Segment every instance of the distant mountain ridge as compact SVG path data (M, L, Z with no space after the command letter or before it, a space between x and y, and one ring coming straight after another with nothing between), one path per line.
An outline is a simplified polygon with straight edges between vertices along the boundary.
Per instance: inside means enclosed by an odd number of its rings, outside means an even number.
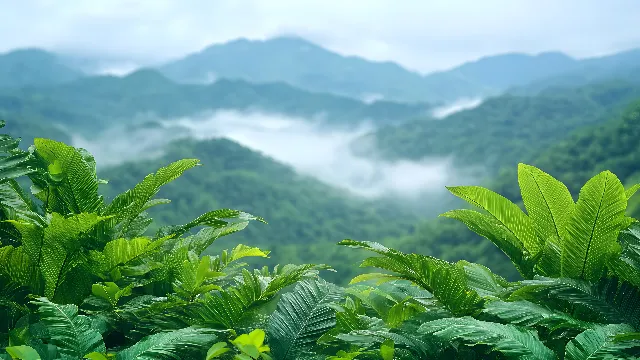
M84 75L82 72L66 65L57 55L44 50L33 48L26 48L0 54L0 88L20 87L29 86L45 86L56 85L76 80Z
M89 133L117 124L122 124L133 121L136 117L145 116L155 119L166 119L200 115L219 110L232 110L244 112L262 112L310 120L321 119L329 125L349 127L368 122L376 124L396 124L420 116L429 116L431 105L422 103L411 104L382 101L367 103L355 99L329 94L308 92L283 83L254 84L241 80L223 79L208 85L176 84L154 69L141 69L124 77L102 76L83 77L76 80L54 86L0 89L0 114L10 119L14 117L31 118L41 122L58 123L78 131Z
M354 56L344 56L298 37L278 37L265 40L239 39L220 44L214 44L198 52L158 67L170 79L181 82L203 82L220 77L236 78L258 83L280 81L311 91L334 93L360 98L369 94L378 94L385 98L400 101L450 102L465 97L483 97L499 94L511 88L591 67L605 68L618 67L630 67L638 57L631 51L604 57L577 60L560 52L546 52L535 55L512 53L489 56L457 66L449 70L436 72L425 75L406 69L394 62L377 62Z
M344 56L299 37L277 37L266 40L239 39L209 46L201 51L155 68L174 82L193 84L209 84L220 79L241 80L256 84L283 83L306 91L354 98L365 101L374 98L398 102L425 102L433 104L451 103L462 98L482 98L507 93L532 95L551 87L576 87L613 78L634 79L640 83L640 48L605 56L582 59L576 59L560 52L544 52L536 55L510 53L488 56L445 70L424 75L407 69L394 62L371 61L357 56ZM71 82L85 76L86 60L80 61L69 55L60 55L39 49L20 49L0 55L0 88L18 88L28 86L53 86Z

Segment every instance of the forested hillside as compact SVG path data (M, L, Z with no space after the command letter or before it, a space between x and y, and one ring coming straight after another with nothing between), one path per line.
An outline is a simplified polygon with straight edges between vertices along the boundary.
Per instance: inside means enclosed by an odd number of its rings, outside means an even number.
M439 121L415 120L400 126L383 128L355 142L354 148L365 153L371 144L380 156L389 159L417 159L453 155L460 166L480 165L495 170L505 165L512 167L520 161L528 160L537 153L581 127L603 123L623 110L625 106L640 97L640 85L621 81L612 81L575 88L552 89L535 96L524 96L506 95L488 99L476 108L455 113Z
M572 191L574 198L578 196L579 184L583 183L594 173L609 169L617 174L623 183L627 185L640 181L640 144L637 140L640 136L640 98L626 109L621 116L612 115L605 123L581 129L565 139L549 147L535 156L529 163L544 169L555 177L564 182ZM491 187L511 199L518 193L514 181L517 177L514 169L506 169ZM636 200L629 203L630 212L633 216L640 217L640 203Z

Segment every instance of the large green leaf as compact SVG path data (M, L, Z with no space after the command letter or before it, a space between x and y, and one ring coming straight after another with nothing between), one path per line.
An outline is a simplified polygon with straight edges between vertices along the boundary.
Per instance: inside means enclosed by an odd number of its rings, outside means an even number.
M574 204L571 194L565 185L548 174L532 166L523 164L518 164L518 179L524 204L539 238L548 241L551 239L565 239L566 225L573 210Z
M313 348L320 336L335 326L336 322L335 310L329 304L339 301L343 295L340 289L333 285L323 281L307 280L296 285L292 292L284 294L278 304L276 311L271 315L267 329L272 354L279 360L299 359L305 356Z
M565 278L540 278L522 281L516 285L509 298L511 300L527 300L561 311L571 311L572 315L582 320L606 323L626 323L635 326L640 325L640 290L626 282L621 283L615 278L602 278L596 284L584 280Z
M640 350L640 343L636 342L621 342L617 343L613 341L614 337L618 334L622 334L630 332L634 330L631 326L624 324L615 324L611 325L600 326L588 329L578 335L566 345L565 360L586 360L609 359L619 359L628 358L626 351L635 348Z
M103 205L103 198L98 193L98 181L94 166L86 161L82 153L78 150L63 143L48 139L36 138L34 142L37 153L46 163L51 180L50 186L57 201L48 203L58 205L51 210L66 214L92 213L99 211Z
M158 170L155 174L151 174L145 177L143 181L139 183L133 188L115 197L113 201L105 208L104 215L115 215L115 218L109 222L112 226L116 224L121 223L118 237L122 237L122 234L126 233L131 223L148 205L148 204L157 193L161 187L181 176L185 171L199 165L199 160L195 159L182 159Z
M218 338L214 330L205 328L197 328L189 327L169 332L160 333L149 336L132 346L119 352L116 359L119 360L160 360L199 359L204 359L208 349Z
M418 330L423 334L436 337L444 342L460 341L464 344L472 346L479 344L484 344L489 346L494 350L507 356L520 359L543 360L556 360L555 354L541 342L535 331L511 325L506 325L482 321L468 317L433 320L424 324Z
M528 258L528 253L519 239L495 217L472 210L466 209L459 209L446 212L440 215L441 216L455 219L460 221L469 227L469 229L486 238L496 245L502 251L506 254L524 278L531 278L533 275L533 264Z
M592 323L581 321L572 317L561 311L550 309L542 305L523 300L509 302L501 301L492 301L485 305L483 313L497 318L504 322L525 327L540 326L553 330L564 329L579 329L583 330L593 327Z
M517 237L531 256L535 256L541 250L543 243L541 239L537 236L531 220L518 206L503 196L483 187L475 186L457 186L455 187L446 187L450 192L473 205L478 206L492 215L505 227Z
M38 313L42 322L47 328L50 338L49 342L58 347L58 351L63 355L73 358L81 358L86 354L93 352L103 352L106 350L101 334L96 330L92 329L92 325L91 320L87 317L82 315L78 315L78 307L74 305L63 305L55 304L44 298L39 298L32 302L38 306Z
M608 171L604 171L591 179L581 189L579 199L567 225L567 234L563 241L561 261L561 275L565 277L582 278L592 281L596 281L605 273L607 261L616 247L618 235L625 217L624 213L627 205L627 201L623 185L615 175Z

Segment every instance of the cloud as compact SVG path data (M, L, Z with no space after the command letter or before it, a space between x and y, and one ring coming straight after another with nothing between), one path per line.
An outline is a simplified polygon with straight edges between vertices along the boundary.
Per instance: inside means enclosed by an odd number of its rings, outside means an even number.
M329 128L319 122L312 122L280 115L256 112L244 113L233 111L219 111L205 115L175 119L163 120L161 126L134 128L114 128L91 140L74 137L74 145L86 148L94 154L99 165L114 165L121 161L134 159L141 153L147 158L159 156L167 143L182 137L190 137L203 140L225 137L292 167L302 174L308 175L328 184L346 189L354 194L370 198L391 196L409 199L420 195L443 191L445 185L449 185L456 179L467 176L464 172L454 169L450 159L428 159L418 162L403 161L389 162L355 156L348 147L351 141L372 130L371 126L364 124L353 130Z
M137 62L163 61L197 51L210 44L241 37L260 39L283 33L300 35L343 54L358 55L377 60L394 60L410 68L425 71L447 68L482 56L505 52L537 52L549 50L561 50L577 56L598 55L640 45L640 33L636 30L640 5L637 0L611 0L604 3L600 0L484 0L415 1L365 0L342 1L338 0L184 0L103 0L81 1L30 0L26 1L0 0L2 19L0 23L0 51L18 47L31 46L110 57L124 57Z
M432 115L434 118L441 119L446 117L454 113L464 110L472 109L480 105L484 101L480 98L463 98L448 104L437 107L432 110Z

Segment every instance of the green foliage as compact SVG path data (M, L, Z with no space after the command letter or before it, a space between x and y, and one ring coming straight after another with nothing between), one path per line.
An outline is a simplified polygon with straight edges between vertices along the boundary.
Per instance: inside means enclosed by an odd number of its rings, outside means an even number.
M575 203L568 189L552 176L532 166L520 164L518 174L525 211L497 193L475 186L449 187L450 192L482 210L456 210L442 215L459 220L505 253L525 279L511 282L481 265L463 260L452 262L425 255L401 252L376 242L344 240L338 244L376 253L362 261L361 267L378 267L379 272L357 275L345 289L318 278L319 270L331 270L327 265L286 265L251 269L242 259L269 257L270 251L241 244L215 255L205 252L216 239L243 230L249 222L265 220L238 210L214 210L178 225L160 227L153 237L144 234L151 221L145 210L169 202L155 197L161 189L200 163L194 159L180 160L158 170L107 204L100 193L95 161L87 152L52 140L37 139L31 148L21 151L15 138L2 136L1 211L0 278L1 344L6 350L1 359L233 359L237 360L322 359L585 359L632 358L640 354L640 223L627 215L627 203L639 186L625 187L613 173L604 170L586 182ZM16 179L31 181L31 197L23 190Z

